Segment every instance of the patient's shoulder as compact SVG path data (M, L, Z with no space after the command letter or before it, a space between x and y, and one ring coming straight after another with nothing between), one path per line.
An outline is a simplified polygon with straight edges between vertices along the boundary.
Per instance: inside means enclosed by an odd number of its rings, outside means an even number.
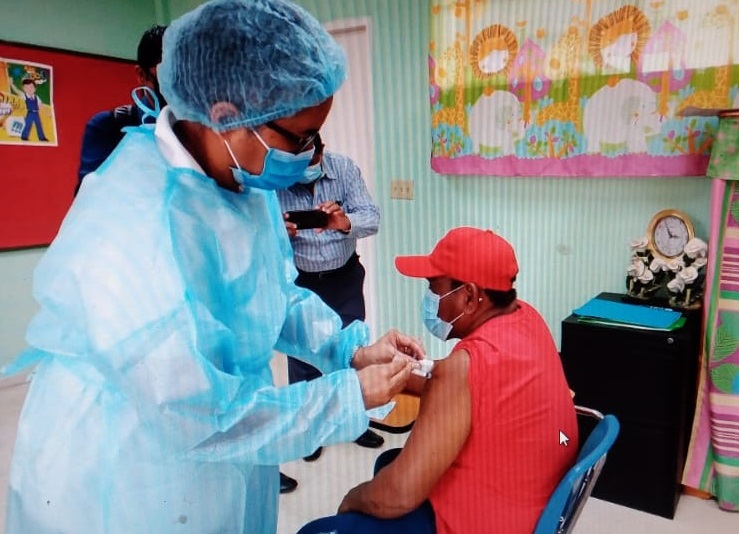
M470 359L470 355L465 349L455 349L445 358L437 361L433 370L433 378L447 382L467 381L467 376L469 371Z

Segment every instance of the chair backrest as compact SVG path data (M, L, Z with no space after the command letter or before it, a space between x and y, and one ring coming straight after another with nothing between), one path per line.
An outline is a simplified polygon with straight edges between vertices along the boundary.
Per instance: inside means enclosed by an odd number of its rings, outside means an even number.
M600 412L587 408L576 406L577 414L597 418L599 421L581 448L574 466L568 470L556 488L546 505L537 523L534 534L566 534L571 531L579 516L593 488L606 460L607 453L613 445L619 432L619 423L615 416L611 415L604 416Z

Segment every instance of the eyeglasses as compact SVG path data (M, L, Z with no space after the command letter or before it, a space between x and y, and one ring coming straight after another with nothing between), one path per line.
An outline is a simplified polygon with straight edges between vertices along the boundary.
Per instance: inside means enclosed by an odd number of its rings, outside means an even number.
M298 147L295 153L299 153L311 147L318 136L320 132L315 132L302 137L284 128L272 121L266 122L265 126L293 142Z

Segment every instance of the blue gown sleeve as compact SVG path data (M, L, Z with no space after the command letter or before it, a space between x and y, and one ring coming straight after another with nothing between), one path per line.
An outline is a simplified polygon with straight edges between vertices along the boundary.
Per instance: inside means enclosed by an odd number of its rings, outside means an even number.
M274 225L272 200L259 193L241 197L219 189L213 181L192 171L166 171L149 148L141 155L124 146L101 174L95 173L67 215L59 234L36 268L33 291L41 309L28 328L27 338L30 348L19 363L52 361L116 398L111 419L133 410L137 439L162 453L209 462L231 461L270 466L308 455L320 446L355 439L368 425L357 373L350 368L336 371L313 381L275 388L270 367L274 349L294 344L301 355L329 370L345 368L355 343L366 341L366 330L360 326L341 331L339 318L314 295L295 288L286 265L284 226ZM132 133L124 142L135 147L142 140ZM38 424L44 424L44 413L33 414ZM299 325L313 315L318 321Z

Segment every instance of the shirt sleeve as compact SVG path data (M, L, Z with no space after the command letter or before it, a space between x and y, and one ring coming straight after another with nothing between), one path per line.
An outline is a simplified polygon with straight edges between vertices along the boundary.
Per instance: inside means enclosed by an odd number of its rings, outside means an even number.
M283 260L287 298L287 314L275 350L297 357L319 369L324 374L349 367L351 359L356 349L369 344L369 330L366 323L357 321L342 329L342 321L337 313L312 291L295 285L297 274L292 246L281 220L274 219L274 225L280 229L276 234Z
M293 263L284 253L290 247L284 227L275 225L280 213L257 190L250 195L221 194L212 180L195 179L190 173L161 173L154 149L134 151L144 134L132 133L103 171L107 187L92 187L72 205L59 234L37 266L34 276L34 293L40 309L26 333L30 348L10 370L34 363L54 368L56 376L72 374L109 401L109 422L136 425L127 431L141 440L142 447L175 457L187 457L209 462L230 461L259 465L274 465L310 454L319 446L356 439L368 426L357 371L346 368L354 343L364 339L364 329L357 327L343 330L315 295L289 288L289 275L279 262ZM270 365L275 345L309 343L299 354L329 370L343 369L309 382L275 388ZM325 320L291 328L300 315L309 313ZM44 425L44 413L27 415ZM243 225L245 217L253 217L253 224Z
M78 174L78 181L75 191L76 195L85 176L98 169L101 165L114 150L124 135L112 111L103 111L92 117L85 127L83 136Z
M365 322L355 321L342 330L340 317L312 291L297 287L290 300L288 314L275 349L286 354L296 357L316 367L323 373L328 373L349 367L351 359L358 348L369 344L369 331Z
M57 251L40 264L34 289L41 308L26 332L30 347L9 371L40 362L85 378L90 387L101 387L115 396L117 407L132 406L143 439L173 455L180 455L206 462L233 461L261 465L274 465L309 455L319 446L355 440L369 425L356 370L346 368L306 382L275 388L268 362L260 351L242 353L238 366L227 355L233 337L202 303L194 301L178 303L169 296L174 288L165 280L156 286L133 280L126 284L115 272L102 273L97 261L94 274L64 267L64 252ZM316 334L311 361L317 363L339 360L354 340L355 332L351 329L344 332ZM29 415L44 425L44 413ZM305 310L314 299L308 296L300 306ZM111 252L101 245L99 254L108 257ZM91 246L100 246L91 236ZM111 411L112 419L121 416ZM342 367L345 361L331 366Z
M342 207L351 223L350 236L358 239L377 234L380 222L380 210L373 200L368 190L364 179L358 166L348 157L338 157L329 155L331 168L327 172L332 172L341 180L344 193L344 203Z

